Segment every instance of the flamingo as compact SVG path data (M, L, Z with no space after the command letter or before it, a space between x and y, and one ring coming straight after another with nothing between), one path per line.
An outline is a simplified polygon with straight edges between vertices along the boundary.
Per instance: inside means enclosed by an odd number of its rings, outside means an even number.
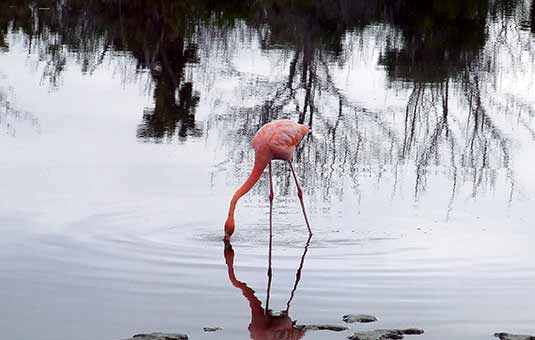
M235 229L234 214L237 202L244 195L252 188L259 179L266 167L269 166L270 188L269 198L270 204L270 238L272 234L271 215L274 195L273 190L271 160L283 160L288 162L297 187L297 191L306 224L310 235L312 234L304 206L302 190L299 184L291 161L294 151L304 137L311 131L309 127L305 125L297 123L287 119L281 119L272 121L262 126L254 136L252 144L255 151L255 160L253 168L248 178L238 189L234 194L231 200L227 219L225 225L225 234L224 239L229 240Z

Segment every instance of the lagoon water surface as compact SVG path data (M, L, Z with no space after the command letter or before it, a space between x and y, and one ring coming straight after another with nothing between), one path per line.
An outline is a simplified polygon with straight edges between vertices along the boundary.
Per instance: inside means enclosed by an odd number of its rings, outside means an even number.
M351 313L373 314L379 320L372 324L351 324L348 332L308 331L304 339L343 339L357 330L418 327L426 330L418 339L492 339L494 332L535 333L535 169L535 4L531 1L450 1L445 3L397 1L296 1L221 2L199 1L45 1L25 0L0 3L0 327L4 338L21 340L122 339L137 333L154 331L187 333L191 339L245 339L258 336L249 330L252 306L235 280L246 284L265 308L268 279L268 182L265 176L237 207L232 274L221 237L230 197L247 176L253 163L252 136L263 123L285 117L313 126L294 159L314 235L306 249L307 233L289 168L283 162L275 163L274 226L270 309L285 310L293 292L288 316L299 324L344 324L341 316ZM205 326L223 328L215 334L202 331ZM294 291L296 273L302 261L301 277Z

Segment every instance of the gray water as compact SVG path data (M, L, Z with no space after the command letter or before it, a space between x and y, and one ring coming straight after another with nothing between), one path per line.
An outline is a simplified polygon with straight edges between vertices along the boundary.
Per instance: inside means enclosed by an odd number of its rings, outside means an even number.
M307 332L305 339L342 339L357 330L417 327L426 330L418 339L491 339L495 331L535 334L535 249L535 175L535 3L528 1L469 1L412 5L402 1L338 3L332 6L316 1L278 6L270 2L240 5L212 4L93 1L25 1L0 4L0 328L5 339L122 339L143 331L185 332L193 339L248 339L251 314L248 301L230 281L221 237L230 197L249 174L254 157L250 139L261 125L276 118L289 118L313 126L294 159L313 232L288 316L299 324L341 324L344 313L366 313L378 316L378 323L351 326L345 333ZM288 166L275 162L271 309L286 310L308 236ZM269 224L268 184L266 175L238 205L233 241L235 274L266 305ZM219 333L203 333L203 326L221 326Z

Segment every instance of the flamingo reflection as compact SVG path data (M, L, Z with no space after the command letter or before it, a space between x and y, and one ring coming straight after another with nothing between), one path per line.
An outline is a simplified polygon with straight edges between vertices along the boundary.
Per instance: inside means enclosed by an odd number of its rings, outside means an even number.
M234 252L230 241L225 241L225 246L224 255L228 271L229 278L234 287L240 289L244 297L248 300L251 311L251 320L249 328L251 339L256 340L295 340L302 339L305 333L304 326L297 325L289 316L289 309L301 277L301 273L311 237L307 240L296 275L295 281L289 298L286 304L286 309L275 315L269 307L269 303L272 275L271 264L272 246L271 237L270 235L269 249L268 272L268 279L266 303L266 307L262 308L262 303L255 295L255 291L245 283L237 279L234 270Z

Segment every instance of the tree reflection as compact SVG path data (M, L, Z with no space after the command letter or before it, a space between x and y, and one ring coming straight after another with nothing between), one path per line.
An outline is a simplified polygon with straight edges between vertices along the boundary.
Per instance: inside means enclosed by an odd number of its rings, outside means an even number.
M12 93L10 93L9 88L5 88L5 78L4 80L0 73L0 78L4 83L4 84L0 84L0 136L5 135L11 137L17 137L20 133L29 128L34 133L39 133L40 131L39 119L29 112L23 111L16 107L13 102Z
M281 8L264 7L263 23L269 24L268 37L262 39L262 48L267 49L285 46L292 52L286 54L287 76L276 83L265 83L265 91L256 87L252 92L262 99L258 105L240 109L239 113L248 117L240 121L238 130L250 138L260 126L272 119L290 117L313 126L313 134L298 153L303 181L311 194L320 190L323 198L329 200L334 192L343 195L345 185L341 177L347 175L354 180L354 188L359 198L359 178L373 174L379 182L384 171L390 171L395 179L393 190L395 195L400 166L414 168L414 197L425 191L429 169L440 167L450 179L451 185L450 209L460 181L472 183L472 196L476 197L483 187L494 188L497 174L502 168L507 174L513 195L514 179L510 157L512 145L509 137L495 121L502 119L500 109L481 84L491 84L492 80L486 76L500 71L497 61L487 62L481 54L492 56L495 50L486 51L488 43L488 11L503 13L503 18L511 18L506 12L515 9L519 2L513 1L507 6L489 8L487 1L415 2L391 0L379 2L368 7L373 8L363 22L384 22L397 28L378 38L385 41L377 63L384 67L391 87L410 92L404 112L376 112L354 102L338 87L332 75L338 65L347 62L345 55L353 52L350 45L342 43L343 34L333 34L337 30L319 30L329 13L321 10L321 2L314 2L295 19L296 9L289 6L288 15L281 15ZM339 14L342 19L339 26L346 35L348 27L353 27L352 41L371 38L356 24L359 12ZM232 159L243 159L244 144L230 149ZM529 121L521 120L521 125L533 135L533 130ZM285 181L282 190L287 192L289 181ZM282 28L290 27L290 34ZM229 141L239 141L233 136Z
M230 131L224 141L233 162L238 165L244 160L249 140L261 125L276 118L291 118L312 126L313 134L298 153L305 189L321 193L323 199L330 199L334 193L342 195L347 186L336 178L349 177L358 196L362 176L374 176L379 183L385 171L390 171L395 180L392 191L396 193L398 173L404 169L412 169L415 198L426 189L429 170L440 166L450 180L452 199L460 180L472 183L474 197L485 185L494 186L496 170L506 170L513 186L510 136L501 129L504 107L524 111L517 121L523 131L535 135L531 120L534 107L523 98L511 95L505 103L493 99L489 87L495 86L501 60L507 57L513 65L529 65L521 59L526 53L535 56L533 44L522 36L510 20L522 8L523 15L530 18L533 32L534 1L530 7L520 0L418 1L398 0L358 1L305 1L271 0L237 2L189 1L157 2L145 0L120 1L102 0L79 1L22 0L13 7L4 3L0 4L0 43L3 49L9 48L5 35L10 28L25 34L29 51L37 54L44 67L44 77L54 86L61 86L61 76L70 61L78 63L84 73L92 73L108 58L120 63L135 62L135 75L148 74L155 106L145 109L136 133L139 140L157 142L202 134L194 115L202 98L194 79L201 72L224 77L211 64L218 54L224 54L230 70L234 49L244 47L244 39L257 40L264 54L280 56L279 64L287 65L283 75L277 79L253 81L243 87L243 96L253 98L256 104L239 106L234 98L229 99L232 110L224 115L212 115L208 126ZM378 57L369 63L369 68L380 67L386 74L388 87L406 96L405 109L373 109L354 99L338 85L336 75L341 68L350 69L353 56L366 57L365 49L378 49ZM232 46L231 37L237 32L242 38ZM511 36L517 37L518 44L514 45ZM239 78L242 74L235 69L231 69ZM282 185L288 191L288 180ZM490 27L499 27L496 33ZM371 40L376 46L367 46Z
M535 33L535 1L533 0L532 0L531 7L530 15L531 21L531 31L534 35Z
M0 52L5 51L3 52L7 51L8 46L7 43L6 39L6 35L8 31L8 21L0 21ZM8 11L8 7L6 3L7 2L4 2L0 3L0 13L4 13Z
M166 24L165 14L168 9L155 7L148 15L141 18L146 30L145 34L141 37L142 41L135 41L136 46L141 46L134 50L139 63L138 67L149 68L154 85L154 99L155 105L154 109L146 109L143 115L143 122L139 127L137 133L138 138L160 140L165 137L170 139L174 136L178 125L178 136L183 139L189 134L197 136L201 135L201 130L196 127L194 115L199 99L198 93L194 91L192 82L183 82L185 68L188 63L196 63L198 60L196 44L188 43L189 38L185 36L187 29L185 16L178 16L178 22L171 25ZM139 24L140 18L124 19L133 21L131 25ZM130 26L126 24L126 30L130 32ZM133 46L127 42L128 46Z
M192 14L195 10L190 2L156 2L139 0L124 2L93 0L89 1L70 0L65 2L25 0L15 6L10 6L9 10L0 12L0 16L7 15L0 21L3 25L0 29L2 42L9 23L14 31L20 30L25 33L29 52L39 55L40 63L44 65L43 76L54 87L61 85L61 77L69 62L74 59L80 66L83 73L93 73L113 51L125 51L136 59L137 74L149 69L151 77L155 107L146 109L143 115L143 121L138 128L137 135L139 139L158 141L178 135L181 139L189 135L200 136L202 131L196 125L194 115L200 97L191 81L186 81L185 72L187 65L198 62L197 48L192 39L194 31L195 18Z
M379 63L385 66L390 80L403 79L423 83L434 83L441 82L461 72L476 58L485 42L485 35L487 12L487 0L456 0L444 2L438 1L423 1L385 0L385 21L400 28L402 33L402 45L397 49L394 41L387 45L386 50L381 57Z

